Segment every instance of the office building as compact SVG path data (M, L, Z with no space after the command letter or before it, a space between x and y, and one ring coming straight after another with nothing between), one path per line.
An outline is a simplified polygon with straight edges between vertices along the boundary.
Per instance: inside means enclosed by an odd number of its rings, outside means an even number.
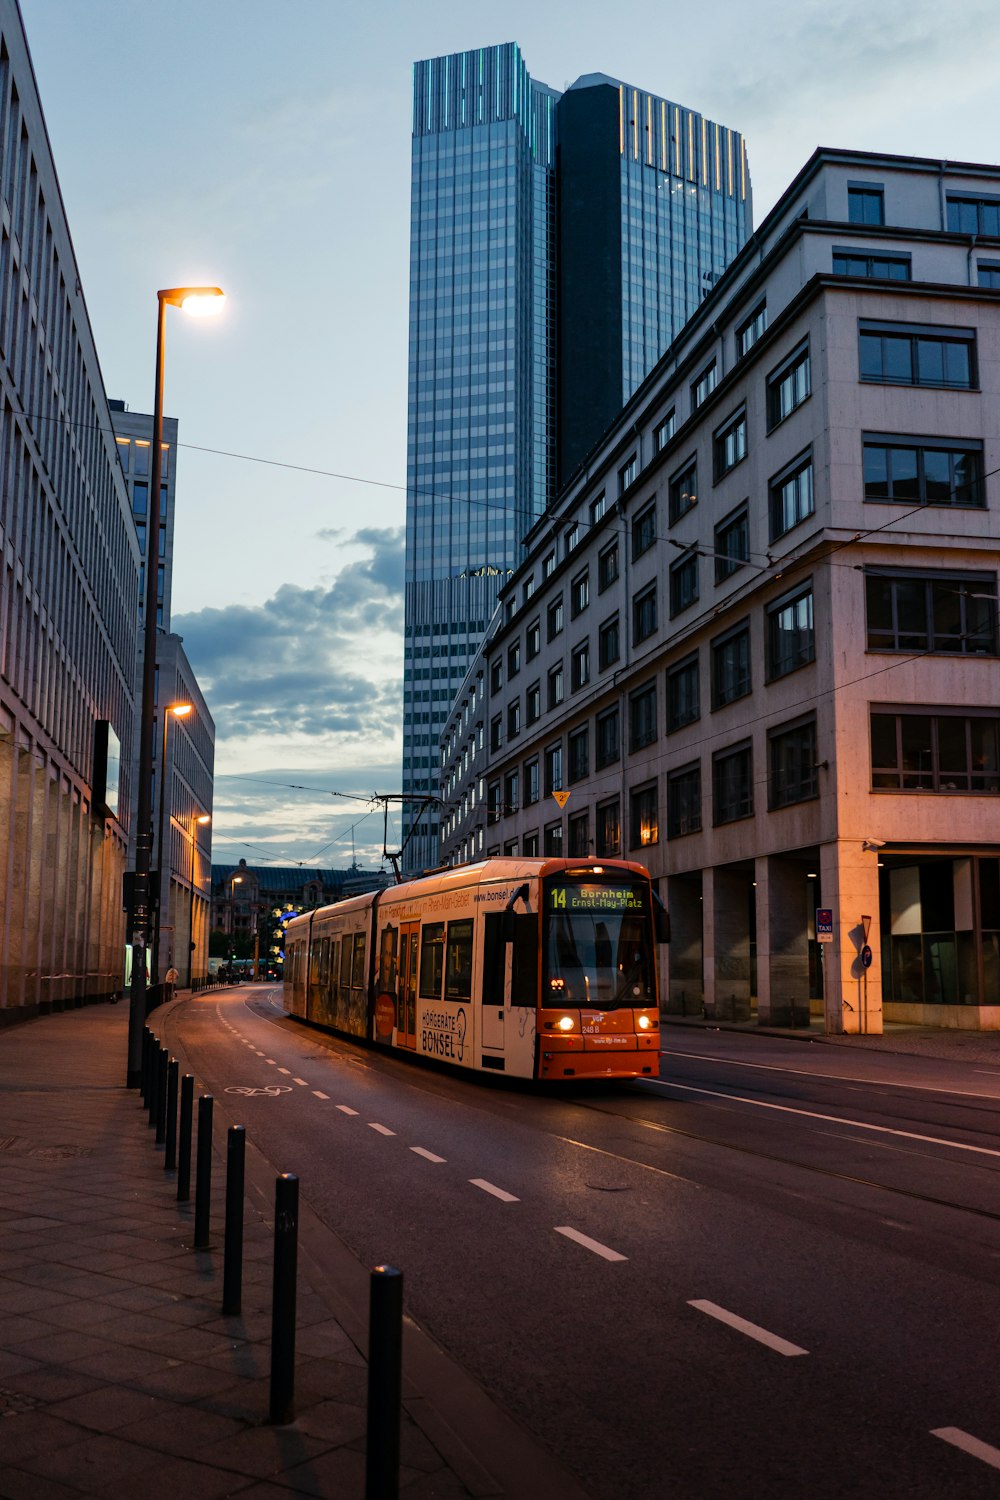
M648 866L670 911L674 939L661 953L665 1010L794 1025L822 1013L828 1032L882 1031L883 1021L1000 1028L1000 647L997 606L1000 445L1000 167L832 150L817 150L527 540L527 556L504 587L490 633L457 698L440 745L446 859L452 862L498 853L636 858Z
M121 895L128 836L137 623L133 606L139 565L138 547L115 445L102 376L18 7L13 0L0 0L0 535L4 544L0 569L0 1022L107 997L121 989L125 926Z
M515 43L421 61L414 68L404 693L403 791L416 796L434 792L439 731L493 611L498 588L520 560L521 539L554 498L559 472L565 478L579 464L743 244L751 224L750 185L742 137L681 106L597 74L582 78L562 95L531 78ZM405 864L413 870L436 862L438 810L428 809L405 850ZM419 808L415 801L404 810L404 833L410 837Z

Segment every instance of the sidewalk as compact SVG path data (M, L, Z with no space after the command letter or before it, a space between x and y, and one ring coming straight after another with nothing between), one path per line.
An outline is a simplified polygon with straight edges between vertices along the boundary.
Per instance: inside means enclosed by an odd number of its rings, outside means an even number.
M308 1209L308 1184L301 1187L294 1424L268 1426L272 1227L266 1221L266 1201L250 1182L266 1165L249 1142L242 1315L221 1317L225 1131L216 1119L211 1251L193 1252L193 1202L177 1205L175 1172L166 1173L138 1093L124 1088L128 1011L122 1004L62 1012L4 1030L0 1039L0 1153L5 1191L0 1210L0 1495L8 1500L141 1494L145 1500L236 1496L257 1500L300 1494L362 1500L367 1390L367 1273ZM473 1496L509 1496L511 1500L586 1500L576 1483L413 1325L406 1324L400 1492L413 1500L453 1500Z
M784 1038L801 1042L817 1042L846 1048L875 1050L884 1054L894 1053L918 1056L949 1062L985 1062L1000 1068L1000 1032L963 1030L955 1028L929 1028L892 1022L886 1023L883 1035L829 1035L825 1033L823 1017L812 1017L808 1027L788 1028L761 1026L754 1021L737 1022L672 1015L660 1015L664 1034L674 1027L699 1029L705 1031L723 1031Z

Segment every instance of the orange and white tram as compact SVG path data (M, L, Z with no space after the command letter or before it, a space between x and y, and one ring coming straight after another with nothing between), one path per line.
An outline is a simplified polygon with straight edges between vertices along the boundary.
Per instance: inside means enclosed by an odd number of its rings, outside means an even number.
M667 940L667 921L644 867L630 861L501 858L449 869L293 918L286 928L284 1007L289 1014L372 1042L461 1067L538 1080L633 1078L658 1075L660 1041L655 944Z

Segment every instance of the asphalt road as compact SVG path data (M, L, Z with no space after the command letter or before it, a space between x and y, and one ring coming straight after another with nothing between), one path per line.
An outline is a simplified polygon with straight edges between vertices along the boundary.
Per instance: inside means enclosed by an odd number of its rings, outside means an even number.
M304 1198L365 1265L388 1261L405 1272L407 1309L415 1320L578 1477L595 1500L646 1500L650 1497L975 1497L1000 1495L1000 1400L996 1385L996 1331L1000 1323L1000 1069L857 1052L729 1033L667 1033L660 1081L540 1091L493 1079L471 1079L354 1046L282 1016L279 991L261 987L211 993L172 1010L167 1035L276 1169L298 1173Z

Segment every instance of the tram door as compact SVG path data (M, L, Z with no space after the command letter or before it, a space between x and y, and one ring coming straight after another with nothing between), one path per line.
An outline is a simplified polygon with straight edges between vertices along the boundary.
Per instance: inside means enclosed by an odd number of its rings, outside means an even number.
M400 940L398 981L397 1045L415 1048L416 1010L416 994L418 967L419 923L403 923L400 928Z

